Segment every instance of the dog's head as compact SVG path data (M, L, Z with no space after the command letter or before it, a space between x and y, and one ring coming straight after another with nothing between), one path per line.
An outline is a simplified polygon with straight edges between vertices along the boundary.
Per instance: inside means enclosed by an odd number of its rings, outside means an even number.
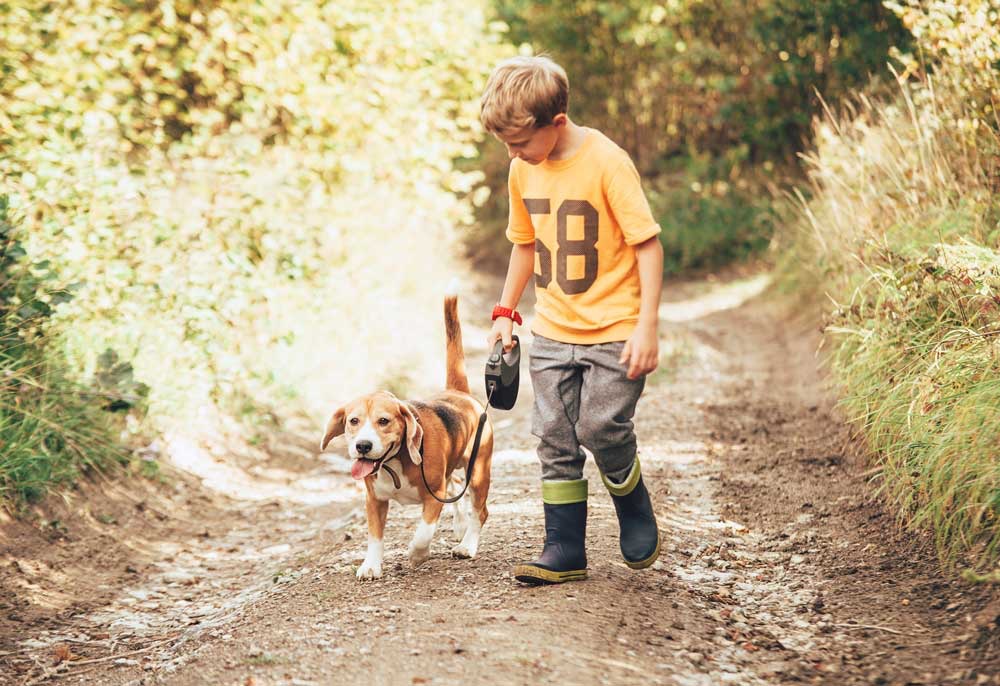
M410 408L388 391L380 391L352 401L337 409L329 420L321 446L322 451L335 436L345 435L350 457L354 459L352 474L356 479L364 478L378 469L383 461L393 457L404 443L413 462L419 464L421 460L420 449L424 432Z

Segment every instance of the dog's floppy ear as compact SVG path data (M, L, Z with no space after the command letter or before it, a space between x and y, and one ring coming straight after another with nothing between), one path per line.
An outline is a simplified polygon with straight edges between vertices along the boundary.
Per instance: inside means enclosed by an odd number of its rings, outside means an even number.
M423 429L416 419L415 415L405 403L400 402L399 405L400 412L405 422L406 428L406 441L407 447L411 460L416 464L420 464L422 460L422 456L420 452L423 436Z
M325 434L321 442L321 451L325 449L330 441L335 437L343 434L345 429L345 409L342 407L336 410L331 417L326 427Z

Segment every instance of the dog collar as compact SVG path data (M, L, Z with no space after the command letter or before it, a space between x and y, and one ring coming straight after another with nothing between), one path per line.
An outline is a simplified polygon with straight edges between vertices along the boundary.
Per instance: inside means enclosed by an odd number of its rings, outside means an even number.
M385 470L390 476L394 484L394 486L398 491L401 487L401 482L399 477L393 469L387 464L390 460L398 457L399 451L402 447L402 442L400 448L391 456L383 459L380 463L379 468ZM416 412L413 412L413 408L410 409L415 421L419 424L419 418ZM423 439L421 439L420 451L423 455Z
M384 469L390 476L393 481L394 486L397 490L401 488L401 482L398 476L393 469L386 464L382 464L380 469Z

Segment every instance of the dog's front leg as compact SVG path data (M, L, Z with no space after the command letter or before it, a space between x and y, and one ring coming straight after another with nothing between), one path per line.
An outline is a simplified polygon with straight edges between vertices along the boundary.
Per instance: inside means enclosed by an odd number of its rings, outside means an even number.
M428 498L429 502L425 501L423 505L422 517L409 547L409 558L413 567L417 567L428 559L430 546L443 506L439 501Z
M362 564L358 569L356 574L358 579L369 579L380 578L382 574L382 563L384 550L383 537L389 503L376 498L370 489L366 497L366 510L368 526L368 547L366 556Z

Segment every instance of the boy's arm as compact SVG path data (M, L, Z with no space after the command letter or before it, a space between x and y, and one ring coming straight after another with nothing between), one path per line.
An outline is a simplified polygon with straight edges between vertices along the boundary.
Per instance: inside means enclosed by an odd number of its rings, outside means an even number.
M499 304L512 310L516 309L524 290L534 271L534 265L535 247L533 243L522 243L513 245L505 282ZM498 317L494 322L487 340L487 349L492 349L497 339L502 339L505 352L509 352L512 348L513 321L506 317Z
M640 283L640 306L639 319L635 330L625 344L619 362L628 365L627 375L629 379L636 379L655 370L658 364L658 314L662 284L663 262L663 248L656 235L635 246Z

